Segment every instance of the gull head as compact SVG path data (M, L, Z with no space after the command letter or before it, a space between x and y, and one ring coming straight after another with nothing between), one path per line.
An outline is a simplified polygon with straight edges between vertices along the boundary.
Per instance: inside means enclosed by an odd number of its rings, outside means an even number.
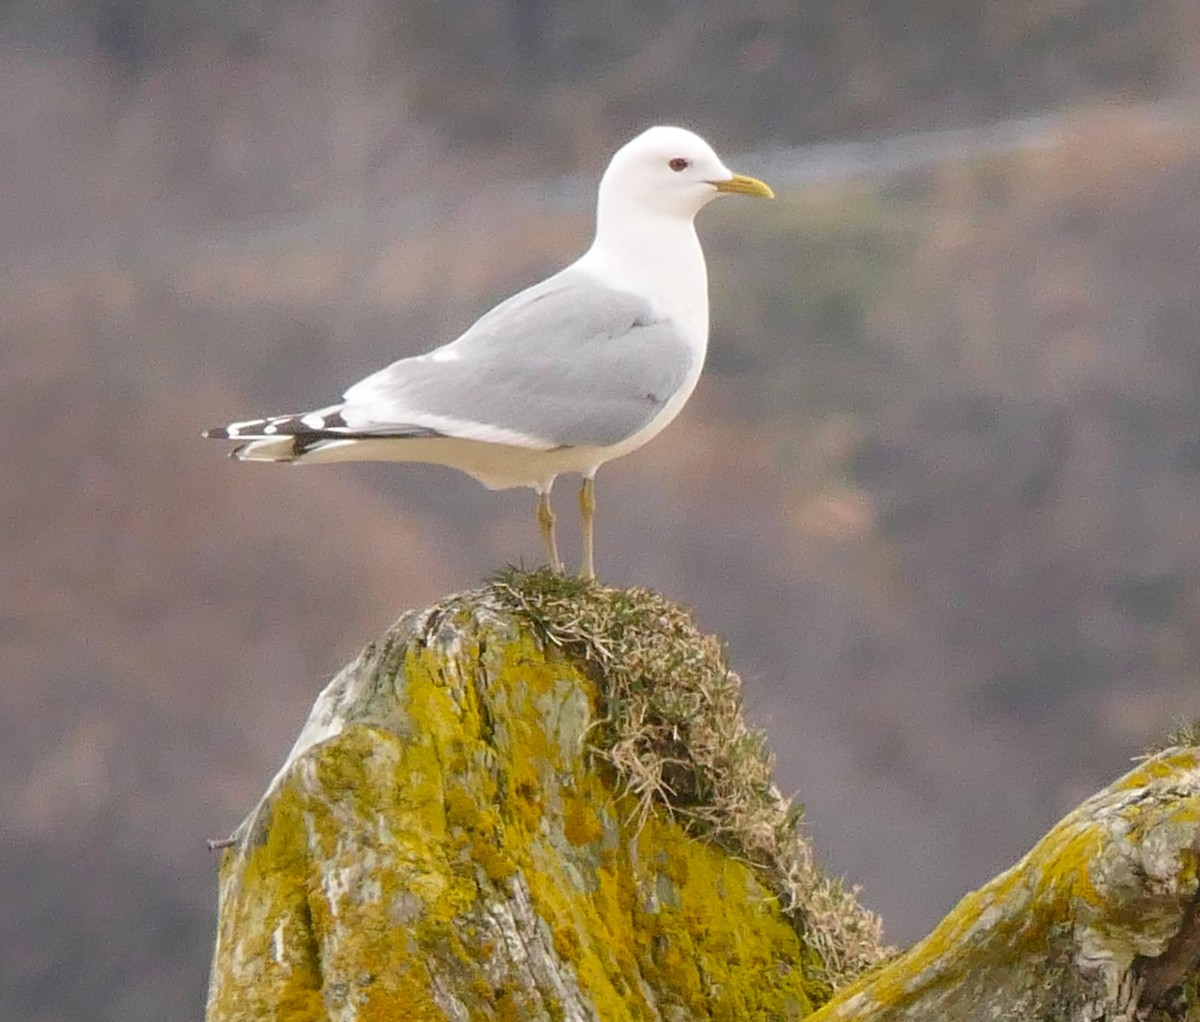
M708 143L694 133L679 127L655 126L635 137L615 153L601 181L599 199L601 207L609 206L635 210L644 214L654 214L691 219L707 203L724 194L739 194L770 198L774 195L767 185L756 179L735 173L727 168Z

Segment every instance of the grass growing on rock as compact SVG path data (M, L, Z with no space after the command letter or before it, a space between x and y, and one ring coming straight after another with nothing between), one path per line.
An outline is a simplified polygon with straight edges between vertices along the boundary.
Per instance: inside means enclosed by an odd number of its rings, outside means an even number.
M1186 748L1200 746L1200 718L1194 718L1176 717L1165 735L1157 741L1150 744L1139 758L1147 758L1170 748L1181 747Z
M612 766L621 784L638 798L642 819L656 805L678 819L690 833L716 842L759 870L808 945L819 953L829 982L839 987L885 957L879 918L859 905L855 891L816 868L811 848L797 829L803 808L782 794L772 780L774 762L763 733L744 723L739 676L729 669L720 641L700 631L687 610L649 590L610 588L541 570L528 572L509 567L492 578L489 589L503 604L530 619L542 639L600 675L604 714L594 725L593 753Z

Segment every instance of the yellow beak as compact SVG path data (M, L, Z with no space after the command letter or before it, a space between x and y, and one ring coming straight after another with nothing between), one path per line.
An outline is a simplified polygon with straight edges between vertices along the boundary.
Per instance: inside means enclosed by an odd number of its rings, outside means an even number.
M763 182L752 177L735 174L732 178L725 180L710 181L719 192L740 194L771 199L775 197L771 188Z

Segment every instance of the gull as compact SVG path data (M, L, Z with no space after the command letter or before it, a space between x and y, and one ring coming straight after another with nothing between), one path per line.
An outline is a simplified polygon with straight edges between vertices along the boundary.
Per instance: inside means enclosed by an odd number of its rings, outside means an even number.
M771 188L754 178L731 172L704 139L681 127L653 126L616 151L599 183L594 242L576 262L497 305L454 341L420 355L400 359L348 388L341 402L309 412L240 421L204 432L206 437L242 441L231 453L238 460L308 464L367 460L435 463L460 469L491 489L530 487L537 493L536 518L552 570L562 572L549 494L557 476L568 473L581 475L582 578L594 580L594 479L599 466L645 445L677 416L695 388L704 363L709 331L708 272L693 220L702 207L720 196L735 194L773 198Z

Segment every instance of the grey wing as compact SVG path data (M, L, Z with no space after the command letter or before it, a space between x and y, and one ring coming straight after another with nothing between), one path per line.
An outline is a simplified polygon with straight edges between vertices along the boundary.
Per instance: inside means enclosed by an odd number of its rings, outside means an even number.
M565 271L496 307L453 343L422 356L400 360L349 389L339 410L348 432L384 435L391 431L421 429L430 433L544 449L568 446L611 446L631 437L651 422L685 381L700 355L673 321L656 317L646 301L630 293L606 288L583 275Z

